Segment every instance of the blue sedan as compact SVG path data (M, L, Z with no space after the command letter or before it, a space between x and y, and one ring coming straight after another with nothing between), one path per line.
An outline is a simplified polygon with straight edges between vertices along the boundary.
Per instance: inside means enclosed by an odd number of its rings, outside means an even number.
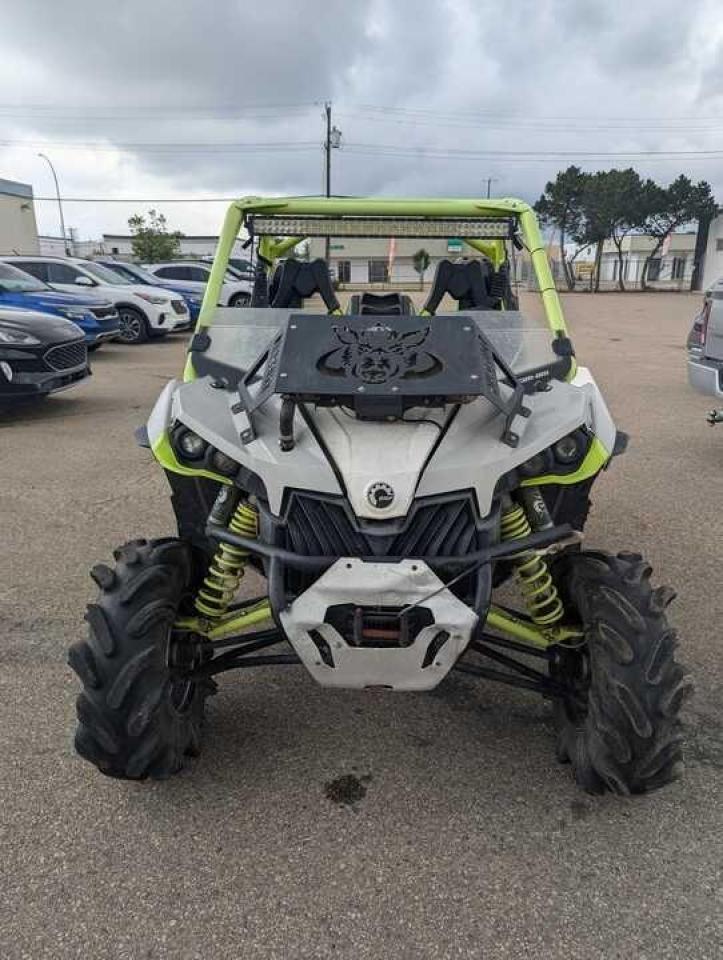
M116 307L109 301L86 294L74 294L57 292L40 280L9 264L0 263L0 307L10 307L59 316L71 321L82 329L88 349L96 349L105 340L117 338L119 331L119 316Z

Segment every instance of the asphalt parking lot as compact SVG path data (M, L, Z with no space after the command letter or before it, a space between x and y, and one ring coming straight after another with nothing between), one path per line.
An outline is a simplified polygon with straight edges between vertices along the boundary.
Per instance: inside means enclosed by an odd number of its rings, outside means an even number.
M529 694L453 676L431 695L330 691L318 687L298 667L225 675L209 709L204 751L179 777L163 783L125 783L104 778L71 752L76 681L64 662L66 648L84 629L83 610L94 589L86 571L127 539L173 532L164 476L132 438L165 381L182 369L183 338L136 348L108 345L95 356L92 383L0 420L2 548L0 555L0 730L0 957L10 958L401 958L697 958L720 958L723 941L721 866L723 862L721 592L723 426L713 430L703 421L710 402L687 388L683 343L699 298L685 295L578 295L564 301L580 361L592 367L620 427L632 434L629 452L598 480L587 542L608 549L640 549L654 564L656 581L675 585L679 595L671 614L681 633L681 657L694 676L698 691L688 708L685 779L654 795L630 800L582 795L555 760L549 707Z

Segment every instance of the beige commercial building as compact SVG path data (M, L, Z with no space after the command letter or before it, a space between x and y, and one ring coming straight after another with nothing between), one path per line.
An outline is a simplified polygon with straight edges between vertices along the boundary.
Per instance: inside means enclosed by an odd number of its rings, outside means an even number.
M32 189L29 185L0 178L0 254L10 255L15 254L36 254L40 252Z

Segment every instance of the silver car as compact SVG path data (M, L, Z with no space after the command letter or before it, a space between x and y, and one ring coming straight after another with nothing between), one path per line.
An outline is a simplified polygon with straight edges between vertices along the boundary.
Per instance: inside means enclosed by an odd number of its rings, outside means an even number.
M723 398L723 279L715 282L705 294L702 309L695 319L687 340L688 356L688 378L691 385L700 392L714 397ZM708 418L711 423L723 422L723 411L713 411Z

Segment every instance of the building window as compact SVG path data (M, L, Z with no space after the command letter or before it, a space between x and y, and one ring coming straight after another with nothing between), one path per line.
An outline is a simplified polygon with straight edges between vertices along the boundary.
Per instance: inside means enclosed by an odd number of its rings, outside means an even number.
M686 258L678 257L674 257L671 266L671 279L676 280L683 279L685 270Z
M661 264L661 258L654 258L649 261L647 275L647 279L651 281L656 281L660 278Z
M115 255L119 254L119 248L115 246L111 248L111 253Z
M716 251L721 252L719 251L723 251L723 238L717 238L716 241Z
M351 283L351 262L348 260L339 260L337 263L337 279L339 283Z
M388 261L380 259L368 260L368 281L371 283L383 283L388 281Z

